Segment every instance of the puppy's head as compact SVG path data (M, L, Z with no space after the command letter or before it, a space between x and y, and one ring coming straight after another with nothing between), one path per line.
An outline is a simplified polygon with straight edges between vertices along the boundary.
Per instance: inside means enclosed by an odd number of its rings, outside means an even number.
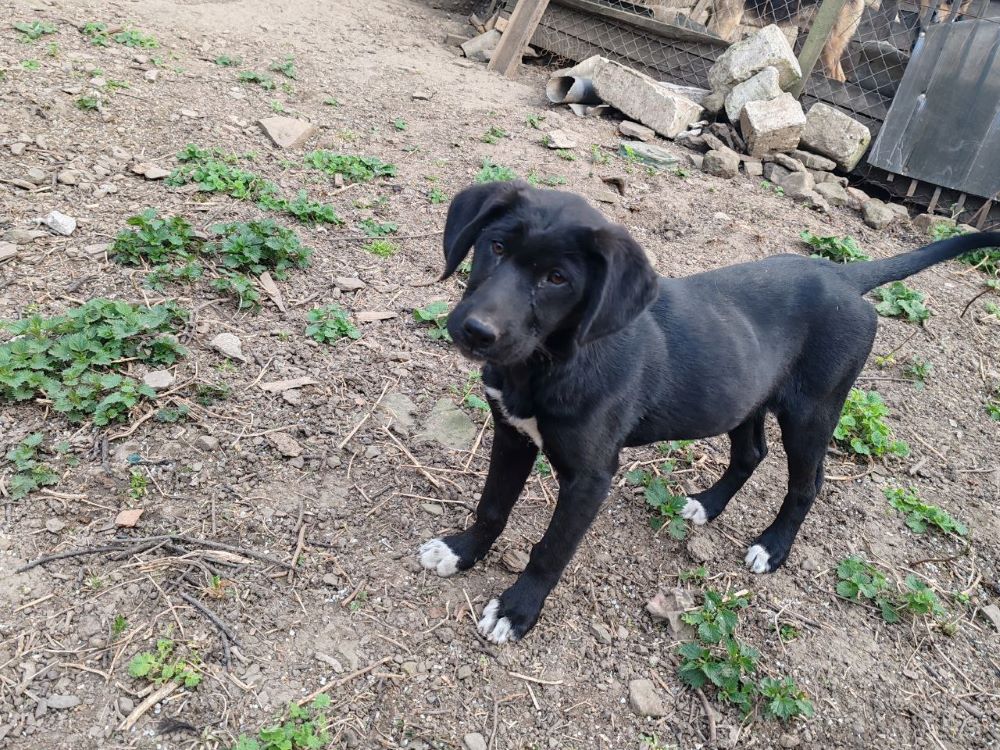
M568 356L575 348L620 330L638 316L656 298L656 275L641 248L622 227L609 223L579 196L557 191L535 189L523 182L506 182L472 186L456 196L449 209L444 236L445 269L441 279L449 277L473 248L474 252L472 267L464 297L448 317L448 331L465 356L504 366L524 362L538 352L554 358Z

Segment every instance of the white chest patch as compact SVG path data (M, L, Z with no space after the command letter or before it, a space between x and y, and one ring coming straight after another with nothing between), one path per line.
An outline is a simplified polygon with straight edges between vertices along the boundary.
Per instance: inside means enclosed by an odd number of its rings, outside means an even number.
M513 416L509 413L503 401L502 394L497 388L485 387L486 396L497 405L510 425L528 437L535 443L540 451L543 447L542 437L538 428L536 417L525 418L521 418Z

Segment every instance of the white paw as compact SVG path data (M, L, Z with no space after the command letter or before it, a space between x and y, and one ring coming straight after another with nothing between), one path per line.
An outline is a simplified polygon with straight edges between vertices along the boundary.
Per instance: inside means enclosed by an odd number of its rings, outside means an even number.
M703 525L708 521L704 507L699 501L689 497L685 505L681 511L681 516L686 519L692 521L698 525Z
M483 610L483 615L477 626L478 632L488 640L497 644L501 644L517 639L513 636L511 622L506 617L496 618L500 603L498 599L492 599Z
M752 572L760 574L769 572L770 568L769 564L770 554L763 546L755 544L749 548L745 561L747 566Z
M458 569L459 558L442 539L433 539L424 543L419 550L419 562L423 568L434 571L441 577L447 577L455 574Z

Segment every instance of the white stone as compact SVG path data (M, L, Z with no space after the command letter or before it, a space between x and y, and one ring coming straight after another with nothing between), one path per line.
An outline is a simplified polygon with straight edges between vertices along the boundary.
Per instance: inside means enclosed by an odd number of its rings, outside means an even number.
M741 131L747 142L748 151L751 156L761 156L772 152L789 151L797 147L806 121L801 105L791 94L785 93L775 99L764 101L754 101L747 103L743 110L740 122Z
M242 351L242 345L240 339L231 333L225 332L214 337L210 343L210 346L217 351L230 358L242 361L247 361Z
M836 162L838 166L847 171L853 170L867 150L871 140L870 130L864 125L846 114L822 102L818 102L811 107L806 117L806 124L801 134L801 143L804 148L830 158Z
M175 381L175 376L169 370L158 370L147 373L143 378L144 384L157 391L165 390L171 386Z
M261 119L258 124L267 136L280 148L293 148L298 147L318 132L318 128L309 122L295 118L276 116Z
M652 129L638 123L633 122L629 120L623 120L619 125L619 131L623 136L646 142L654 140L656 135Z
M77 224L76 219L56 211L52 211L44 218L43 223L56 233L65 236L69 236L75 231Z
M777 68L768 66L747 80L738 84L725 96L725 107L728 119L732 123L738 123L744 107L750 101L766 101L779 97L782 92L779 82L779 74Z
M664 137L673 138L683 132L701 116L702 109L700 105L661 86L651 77L613 61L602 59L595 67L592 80L596 92L603 101L618 109L630 118L648 126Z
M709 83L715 93L727 94L736 85L748 79L766 67L773 66L779 71L779 84L784 91L801 78L802 74L796 57L784 34L778 26L772 24L762 29L757 33L731 45L718 59L709 71Z

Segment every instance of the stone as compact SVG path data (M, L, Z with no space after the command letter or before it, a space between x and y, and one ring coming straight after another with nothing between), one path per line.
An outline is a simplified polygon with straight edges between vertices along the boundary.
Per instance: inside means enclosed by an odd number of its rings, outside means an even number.
M842 187L846 187L848 183L848 179L845 177L839 176L831 172L812 169L808 169L809 173L813 176L814 180L817 184L829 182L837 183Z
M688 640L696 635L695 629L683 621L682 616L686 610L694 607L693 597L686 591L680 588L676 588L669 592L659 592L646 603L646 609L654 619L664 621L671 636L677 640Z
M233 334L228 332L224 332L214 337L210 343L211 347L225 356L234 359L245 362L247 361L242 351L242 344L239 338Z
M72 186L79 184L81 176L80 172L73 170L61 170L57 176L57 181L61 184Z
M502 33L495 29L491 29L459 45L462 49L463 53L468 59L480 62L487 62L499 43Z
M508 549L501 555L501 562L507 570L513 573L519 573L525 570L529 560L529 555L522 551L514 549Z
M478 733L469 733L464 736L462 741L464 750L488 750L488 745L485 738L482 734L477 732Z
M549 132L547 135L546 145L551 149L572 149L577 147L577 142L572 134L564 130L557 129Z
M623 149L627 149L629 153L648 165L660 169L673 169L678 163L678 159L664 147L653 144L648 144L638 141L627 141L622 144Z
M22 142L16 142L9 145L9 149L14 156L19 156L23 154L26 150L27 144Z
M802 78L801 69L794 53L785 35L777 25L771 24L755 34L733 44L720 56L709 71L709 82L713 92L727 94L737 85L767 67L775 67L779 75L779 85L783 91Z
M335 286L343 292L350 292L357 291L366 287L366 283L357 278L349 277L335 277L334 282Z
M147 82L154 83L158 80L159 74L158 70L153 69L145 71L144 78Z
M431 515L438 516L442 516L444 511L443 506L437 503L424 503L419 507L423 510Z
M785 93L780 96L768 101L753 101L746 104L741 115L740 124L741 131L747 142L748 153L752 156L762 156L767 153L789 151L797 147L806 122L806 118L798 101L791 94Z
M171 386L175 381L175 376L169 370L158 370L147 373L143 378L143 383L157 391L165 390Z
M44 218L43 223L56 233L63 236L70 236L76 230L77 222L74 218L57 211L52 211Z
M476 426L464 411L460 410L449 398L441 398L435 404L427 420L424 425L422 433L416 436L417 442L436 442L445 447L456 450L469 450L477 432Z
M66 524L60 519L53 518L45 521L45 529L49 532L55 534L59 532L65 528Z
M910 217L908 209L904 205L893 203L886 203L887 207L896 214L897 220L900 223L910 223Z
M689 154L688 158L692 166L696 169L702 169L704 165L704 156L700 154Z
M711 150L704 155L702 169L708 174L728 179L736 177L739 172L740 159L738 154L734 151L724 146L722 149L715 149Z
M767 155L766 159L779 165L791 172L799 171L803 172L807 171L805 166L800 162L781 152Z
M458 668L456 675L459 680L465 680L473 676L473 668L467 665L463 665Z
M717 136L711 133L707 132L702 135L702 139L710 151L711 150L719 150L730 147Z
M296 440L286 433L282 432L275 432L268 436L269 440L278 452L285 457L293 458L302 455L303 449Z
M7 242L17 245L30 243L37 239L48 236L47 232L40 230L33 230L11 229L3 234L2 239Z
M465 42L469 41L469 36L462 34L448 33L444 39L444 44L448 46L460 47Z
M782 90L779 84L779 76L777 68L768 66L748 79L735 85L725 98L725 108L728 119L732 123L737 123L746 104L752 101L767 101L781 96Z
M46 697L45 702L49 708L60 710L64 710L72 708L79 705L81 701L79 697L72 695L50 695Z
M701 563L708 562L716 558L716 551L714 546L709 537L704 534L691 535L687 544L687 552L695 562Z
M762 172L765 179L774 182L783 178L790 174L790 171L775 163L771 162L768 162L763 164Z
M272 141L276 146L286 149L295 148L301 145L318 132L318 128L310 122L296 118L280 116L272 116L260 120L258 124L263 131Z
M782 173L772 172L771 181L776 185L782 188L786 195L794 198L813 191L816 186L813 177L807 172L801 171Z
M837 166L835 161L823 156L799 149L796 149L790 152L791 157L801 162L806 168L824 171L833 171Z
M848 195L848 202L847 204L849 208L860 211L866 202L872 199L865 192L857 188L847 187L846 191Z
M842 207L847 205L850 201L850 197L847 193L846 189L838 183L834 182L827 182L816 185L815 190L820 195L831 205L837 207Z
M789 734L782 734L779 739L779 745L783 748L788 749L798 747L801 741L797 736Z
M829 213L830 209L830 205L825 198L814 190L806 190L799 192L792 196L797 202L804 203L811 208L818 210L824 213Z
M195 110L187 109L181 109L179 113L182 117L190 119L197 119L203 116Z
M952 227L956 226L956 221L951 218L927 213L917 215L912 219L912 223L915 230L922 234L929 234L935 225L943 224Z
M653 78L614 61L602 59L595 66L592 76L592 82L596 93L605 102L621 111L627 116L651 128L663 137L673 138L686 130L691 124L699 119L702 111L701 105L660 86Z
M712 95L712 91L703 88L676 84L669 82L660 81L659 85L672 93L686 98L698 104L702 104L706 98Z
M29 182L35 185L41 185L49 181L49 174L45 170L38 167L34 167L29 169L25 175L25 179Z
M759 177L763 175L763 163L757 159L743 159L743 165L746 175L753 177Z
M218 449L220 444L218 439L209 435L202 435L194 440L195 447L203 451L214 451Z
M424 101L428 101L432 98L434 94L425 90L415 90L411 95L412 100Z
M656 135L652 129L638 123L628 120L623 120L619 125L619 132L625 137L645 142L651 141L655 139Z
M881 230L888 226L896 219L896 215L882 201L875 199L871 199L862 206L863 219L867 225L875 229Z
M1000 632L1000 605L994 604L990 604L980 608L980 614L985 619L990 622L994 629Z
M147 180L158 180L166 178L171 174L170 170L165 169L161 167L153 165L149 165L144 172L143 175Z
M0 242L0 264L13 259L17 254L17 246L12 243Z
M115 525L119 527L128 528L135 527L144 511L141 507L137 509L125 509L118 513L115 519Z
M382 310L380 311L363 311L359 312L355 315L355 319L360 323L371 323L391 319L397 317L396 311Z
M702 99L700 103L705 113L713 117L719 114L724 107L725 98L726 92L713 92Z
M414 416L417 407L412 400L404 394L396 392L390 392L385 395L378 407L391 418L394 426L405 434L409 434L415 423Z
M801 142L803 149L826 156L835 161L840 168L848 172L857 165L868 148L871 140L870 130L863 124L831 106L818 101L810 109L806 116L806 125L801 134Z
M666 710L662 700L650 679L636 679L629 682L629 705L636 714L642 717L660 718L666 715Z
M604 645L610 645L614 641L611 633L606 626L600 623L591 623L591 631L597 641Z
M119 711L123 716L127 716L134 710L135 706L134 700L126 696L120 696L117 700L117 707Z
M293 378L267 382L260 385L261 390L271 393L282 393L290 390L297 389L316 384L316 380L308 376Z

